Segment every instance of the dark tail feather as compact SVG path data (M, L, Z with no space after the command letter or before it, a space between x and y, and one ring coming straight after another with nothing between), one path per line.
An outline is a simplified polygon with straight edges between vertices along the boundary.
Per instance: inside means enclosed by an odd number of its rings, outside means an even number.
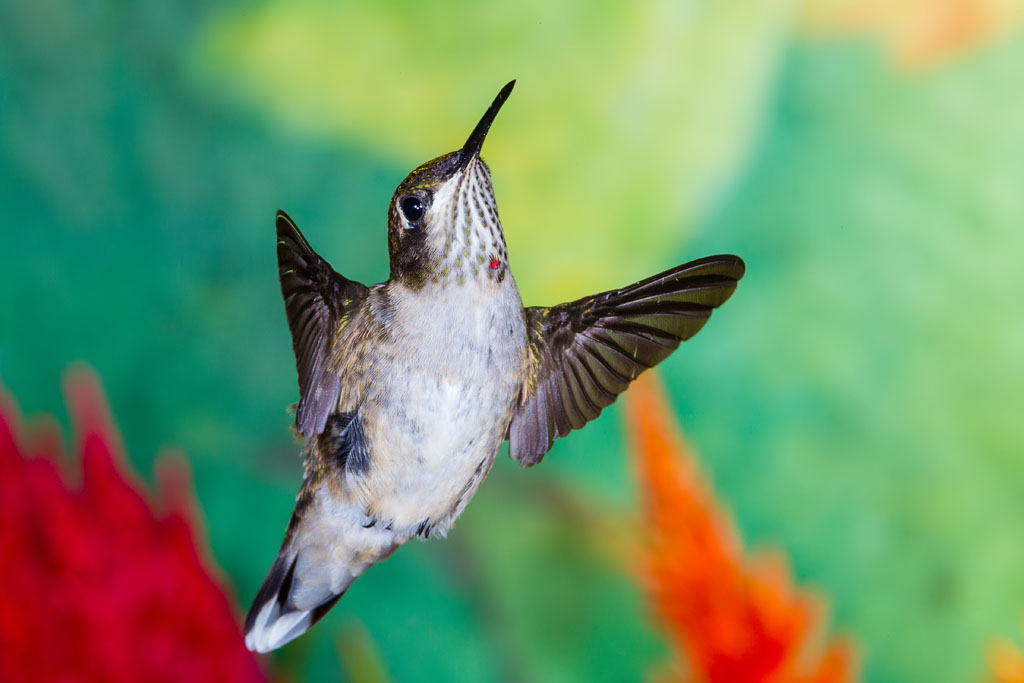
M303 634L329 611L345 592L333 593L329 591L316 590L316 586L304 586L296 571L299 561L298 554L283 551L272 565L257 594L245 620L245 641L248 648L253 651L263 653L276 649ZM303 596L299 601L296 596Z

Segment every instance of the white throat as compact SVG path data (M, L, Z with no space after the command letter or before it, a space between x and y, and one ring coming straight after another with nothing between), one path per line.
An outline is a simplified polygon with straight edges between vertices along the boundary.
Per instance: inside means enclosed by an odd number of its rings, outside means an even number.
M488 279L502 282L507 271L507 251L488 170L480 158L474 158L464 171L445 182L435 194L430 215L432 248L440 257L439 268L435 269L435 280L452 278L460 284L469 279Z

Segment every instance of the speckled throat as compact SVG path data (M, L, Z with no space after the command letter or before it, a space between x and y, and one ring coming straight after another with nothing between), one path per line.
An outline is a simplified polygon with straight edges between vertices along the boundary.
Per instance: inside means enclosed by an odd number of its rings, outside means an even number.
M436 253L440 254L432 274L433 282L449 281L462 286L469 280L489 280L499 283L503 281L508 269L507 250L498 214L489 172L484 162L477 157L471 160L464 171L450 179L440 187L435 198L435 207L448 207L449 219L444 220L444 227L435 232L435 238L441 243L436 245Z

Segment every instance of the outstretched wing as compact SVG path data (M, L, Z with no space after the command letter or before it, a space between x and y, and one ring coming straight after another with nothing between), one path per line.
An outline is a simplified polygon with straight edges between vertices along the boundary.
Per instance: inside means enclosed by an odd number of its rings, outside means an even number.
M336 406L341 378L328 369L330 350L337 331L354 308L366 297L368 290L364 285L347 279L335 272L328 263L313 250L295 224L285 212L278 210L276 224L277 248L280 282L297 365L300 396L296 417L296 426L304 436L309 437L323 432L328 416Z
M534 307L526 309L530 366L521 401L515 408L509 430L510 456L526 468L540 461L554 441L597 417L603 408L611 404L638 374L660 362L704 325L713 310L729 298L745 271L744 261L733 255L717 255L693 261L625 287L550 308Z

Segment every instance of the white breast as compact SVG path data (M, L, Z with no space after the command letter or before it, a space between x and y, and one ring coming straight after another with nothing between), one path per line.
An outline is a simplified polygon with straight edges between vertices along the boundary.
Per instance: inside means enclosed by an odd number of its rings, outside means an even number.
M438 285L415 293L400 287L392 292L391 302L395 309L391 371L376 378L375 388L362 407L373 460L367 482L375 513L393 522L396 531L403 527L414 530L425 522L442 534L467 501L486 474L501 443L519 383L526 342L521 300L510 276L501 284L470 282L465 285Z

